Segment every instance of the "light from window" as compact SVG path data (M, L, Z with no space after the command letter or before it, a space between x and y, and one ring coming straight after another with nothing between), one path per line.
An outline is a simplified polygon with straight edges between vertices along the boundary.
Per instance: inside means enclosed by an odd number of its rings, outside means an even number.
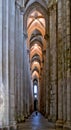
M34 95L36 93L37 95L37 85L34 85Z

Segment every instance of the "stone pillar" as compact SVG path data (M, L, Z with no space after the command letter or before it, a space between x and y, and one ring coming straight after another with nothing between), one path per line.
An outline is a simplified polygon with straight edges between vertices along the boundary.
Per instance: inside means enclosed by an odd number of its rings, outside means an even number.
M62 79L63 80L62 65L62 50L63 52L62 47L62 28L63 30L62 25L62 0L58 0L58 46L57 44L58 48L58 121L56 123L56 129L58 130L62 130L63 128L63 86L62 81L63 83Z
M49 114L49 91L48 91L49 90L49 42L47 41L47 44L46 43L47 47L46 47L46 117L48 117ZM48 40L48 39L47 39Z
M9 15L9 116L10 120L9 118L10 126L11 129L13 127L14 130L15 128L15 95L14 80L14 52L15 38L15 0L9 0L9 13L8 11Z
M46 75L46 115L44 115L48 118L50 115L50 93L49 89L50 79L50 55L49 57L50 53L50 41L49 37L50 33L50 27L49 29L50 25L50 19L49 21L50 17L50 13L48 8L48 12L46 13L48 13L46 17L47 18L46 23L46 29L45 27L46 31L45 29L46 32L44 37L45 39L45 44L46 48L45 46L46 50L46 56L45 61L46 59L46 66L45 64L46 68L46 73L45 71Z
M15 118L17 116L18 112L18 48L19 42L18 44L19 41L18 36L19 38L18 34L19 36L18 32L19 20L19 15L18 11L19 13L19 8L17 4L16 3L15 10L15 63L14 61L15 68Z
M26 37L27 39L26 35L27 36L24 32L23 39L24 37L24 45L23 46L24 50L23 55L24 61L24 65L23 69L24 73L23 82L24 86L23 90L24 88L23 92L24 90L24 98L23 96L24 100L24 114L26 118L27 116L27 96L26 98L27 90L27 59L26 61L27 57L27 44Z
M57 88L56 79L57 81L56 72L57 65L56 62L57 58L56 57L57 52L56 48L57 50L56 45L56 4L53 4L49 9L50 13L50 17L49 22L50 20L50 27L49 25L50 29L50 118L54 121L56 121L56 86Z
M0 49L1 54L0 57L0 85L1 87L2 79L2 0L0 2L0 42L1 40Z
M28 100L27 105L28 109L27 107L27 114L29 117L30 113L30 102L31 104L30 100L30 96L31 84L31 77L30 64L29 54L29 50L27 50L27 63L28 61L27 65L28 64L27 68L28 72L27 71L28 75L27 88L27 96ZM31 92L31 94L32 94L32 93Z
M23 69L24 67L24 45L23 40L24 42L23 35L23 16L21 12L19 3L16 2L16 6L15 17L15 98L16 96L15 100L16 98L15 103L16 114L17 116L19 115L21 119L21 115L22 117L24 113L24 81L23 83L24 73Z
M66 46L67 42L66 38L67 40L66 35L67 37L66 30L67 27L66 26L67 21L66 23L66 0L63 0L62 3L62 13L63 11L62 16L62 43L63 41L62 46L62 66L63 80L63 120L65 123L67 116L66 111L67 113L67 106L66 108L67 104L67 100L66 102L67 98L67 68L66 55L67 44Z
M20 43L21 43L20 47L21 59L21 71L20 69L21 73L21 86L20 84L21 90L21 114L25 114L23 112L23 73L24 75L23 68L23 64L24 60L23 55L23 16L24 15L20 14L20 35L21 39Z
M40 111L40 78L39 76L38 83L38 111Z
M18 9L18 35L17 40L18 40L16 44L18 44L17 52L18 64L17 68L18 67L17 69L18 75L18 82L17 80L18 84L17 83L18 87L18 113L21 117L21 19L20 14L21 16L20 10L20 6ZM19 54L19 55L18 56L18 54Z
M43 69L41 67L40 73L41 71L40 76L40 112L43 113L44 111L44 99L43 101L44 97L43 99L44 94L43 91L44 93L43 84L43 74L42 76L43 72Z
M70 5L70 0L67 0L66 3L66 17L67 29L67 33L66 31L67 35L67 60L66 58L67 66L67 117L66 124L64 126L64 130L70 130L71 128L71 36L70 38L71 34L71 29L70 31L71 23L71 19L70 21L71 17L70 19L71 15L70 12L71 14L70 10L71 6Z
M25 82L26 80L26 100L25 98L26 104L26 119L28 117L29 109L29 84L30 86L29 81L29 77L30 79L29 74L29 52L27 48L27 39L25 45L26 43L26 56L25 54L27 61L26 59L25 65L26 73L25 74L26 78Z
M8 73L9 75L9 69L8 67L9 63L8 65L9 59L8 51L9 47L9 43L8 39L9 37L8 38L9 34L8 36L9 33L9 29L8 31L9 27L9 20L8 22L9 18L9 12L8 14L9 8L9 1L8 0L4 0L3 2L2 0L2 26L1 24L2 28L2 78L3 86L2 84L3 88L3 90L4 96L3 94L4 102L4 113L2 121L3 121L3 126L1 127L9 127L9 77Z
M44 96L43 94L44 102L44 115L46 115L46 50L43 50L43 62L44 60L43 65L43 75L42 80L43 78L43 88ZM45 44L46 44L46 43L45 42Z
M3 110L1 110L5 107L3 105L3 101L2 88L3 90L2 85L2 0L0 2L0 129L2 126L2 122L3 118L2 120L3 116Z
M27 47L27 38L26 40L26 44L25 42L26 46L26 50L24 51L26 51L25 56L27 60L25 60L25 66L26 72L25 70L26 81L25 79L26 87L26 91L25 89L26 93L26 100L25 98L26 106L26 116L28 119L29 113L30 115L29 110L29 102L30 104L29 99L29 94L30 90L28 89L31 89L30 80L31 80L30 76L31 74L30 69L29 56L29 51Z
M29 92L29 109L30 115L33 111L33 105L34 107L33 100L33 84L32 79L30 74L30 79L29 83L30 81Z

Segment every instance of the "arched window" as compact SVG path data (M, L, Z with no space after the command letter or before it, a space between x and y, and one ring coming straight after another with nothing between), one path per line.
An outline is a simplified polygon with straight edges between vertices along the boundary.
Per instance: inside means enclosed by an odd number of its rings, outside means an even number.
M36 83L34 86L34 98L37 98L38 91Z

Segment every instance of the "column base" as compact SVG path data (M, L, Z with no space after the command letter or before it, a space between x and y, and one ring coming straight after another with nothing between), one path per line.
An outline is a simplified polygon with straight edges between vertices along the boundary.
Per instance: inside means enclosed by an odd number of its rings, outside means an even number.
M56 123L56 130L63 130L63 120L58 120Z
M63 127L63 130L71 130L71 122L66 122Z

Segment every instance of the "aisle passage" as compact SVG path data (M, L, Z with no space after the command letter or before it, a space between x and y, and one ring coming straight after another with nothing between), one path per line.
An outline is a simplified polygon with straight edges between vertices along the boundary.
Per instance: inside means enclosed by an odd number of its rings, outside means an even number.
M39 113L36 115L35 111L29 118L30 119L27 119L25 123L24 123L19 126L18 130L55 130L54 124L48 122L48 120L46 119Z

